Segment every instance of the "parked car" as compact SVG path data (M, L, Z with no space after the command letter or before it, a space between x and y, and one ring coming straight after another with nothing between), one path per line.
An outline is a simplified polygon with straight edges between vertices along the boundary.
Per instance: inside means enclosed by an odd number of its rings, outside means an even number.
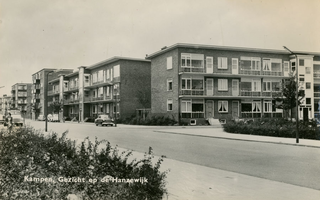
M97 127L99 125L104 126L114 126L115 124L113 119L108 115L99 115L98 118L96 118L94 122Z
M51 122L59 122L59 115L57 114L53 114L52 116L50 113L50 118L48 114L48 120Z
M21 128L24 124L24 122L22 121L24 121L22 117L20 116L22 115L11 115L11 116L13 119L13 124L16 126L21 126Z
M38 115L40 116L36 119L39 121L45 121L45 119L44 115Z

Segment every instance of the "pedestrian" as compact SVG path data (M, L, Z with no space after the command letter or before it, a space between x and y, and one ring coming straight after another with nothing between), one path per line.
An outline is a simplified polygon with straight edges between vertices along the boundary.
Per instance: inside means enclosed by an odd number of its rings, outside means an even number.
M8 115L6 119L6 123L8 128L8 132L11 133L13 126L13 118L11 117L11 113L8 113Z

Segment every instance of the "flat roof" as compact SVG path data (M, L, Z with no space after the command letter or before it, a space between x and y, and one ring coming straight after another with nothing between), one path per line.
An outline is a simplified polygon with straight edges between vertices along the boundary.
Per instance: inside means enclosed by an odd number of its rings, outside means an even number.
M92 65L87 67L86 69L90 69L89 70L97 68L102 66L106 64L108 64L121 60L137 61L146 62L152 62L149 60L138 58L134 58L124 57L116 56L105 60Z
M172 50L176 48L184 48L203 49L210 49L223 50L240 51L244 51L262 53L284 54L291 55L291 53L286 50L265 49L256 48L242 47L222 46L211 45L197 44L179 43L174 44L168 47L164 47L160 50L151 54L146 56L146 59L150 59L154 57L158 56L164 53ZM294 51L295 55L296 54L313 55L320 56L320 52L308 52L298 51Z
M66 69L52 68L44 68L32 74L33 75L38 73L42 71L52 71L57 70L62 71L75 70L73 69Z

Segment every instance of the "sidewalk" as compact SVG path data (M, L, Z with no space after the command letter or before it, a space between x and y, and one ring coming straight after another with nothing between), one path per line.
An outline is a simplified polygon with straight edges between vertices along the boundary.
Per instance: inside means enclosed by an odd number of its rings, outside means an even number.
M287 145L304 146L309 147L320 148L320 140L300 139L298 144L296 143L296 139L294 138L269 137L268 136L248 135L240 134L228 133L223 131L223 128L212 128L208 127L204 128L200 127L199 128L193 127L183 127L179 129L156 130L155 132L160 132L174 134L191 135L189 136L207 137L216 138L227 139L236 140L249 141L256 142L271 143Z

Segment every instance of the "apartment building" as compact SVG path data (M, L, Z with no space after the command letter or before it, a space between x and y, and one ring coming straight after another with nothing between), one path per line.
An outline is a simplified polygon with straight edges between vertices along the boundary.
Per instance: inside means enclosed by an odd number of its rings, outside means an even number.
M3 95L4 96L0 97L0 114L5 115L7 114L7 109L8 111L11 107L11 96Z
M274 102L274 97L280 93L282 80L296 73L296 65L298 70L300 89L305 91L305 97L298 113L300 119L307 118L311 119L318 115L320 102L320 53L297 52L293 55L285 50L277 50L231 47L205 45L187 44L176 44L169 47L164 47L159 51L149 55L145 58L151 60L151 112L156 115L164 115L171 116L180 122L189 122L194 118L197 122L204 123L207 118L223 119L232 118L246 118L279 117L283 117L283 110L275 107L278 102Z
M45 68L37 72L32 75L32 85L31 89L32 97L31 103L32 101L32 118L33 120L37 119L39 115L44 115L44 113L51 113L46 111L49 109L49 105L48 105L52 98L51 94L48 92L48 88L53 86L49 85L49 81L56 79L61 75L68 74L72 73L74 71L71 69L61 69L49 68Z
M25 113L25 117L27 118L31 118L31 97L32 99L31 91L32 83L16 83L16 84L12 86L11 93L11 109L15 109L21 111L21 113Z
M150 108L151 96L151 73L150 60L121 57L114 57L87 67L82 66L68 74L62 75L55 79L49 81L50 87L48 92L50 100L49 102L58 101L63 104L63 110L62 115L66 118L82 121L96 118L98 114L108 114L112 117L117 118L123 118L130 117L135 114L136 109Z

